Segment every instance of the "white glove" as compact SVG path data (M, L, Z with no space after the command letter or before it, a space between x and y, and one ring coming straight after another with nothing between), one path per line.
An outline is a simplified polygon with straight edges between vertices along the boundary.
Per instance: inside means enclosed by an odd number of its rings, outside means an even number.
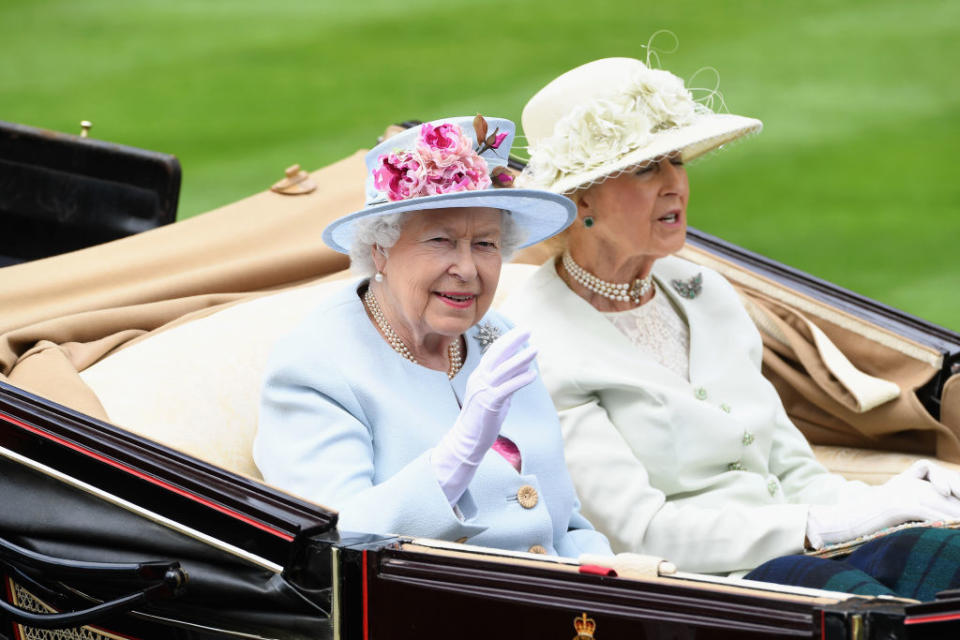
M861 494L856 501L834 505L811 505L808 512L807 539L814 548L819 549L826 545L850 540L893 526L914 521L929 521L960 518L960 500L949 494L945 495L940 491L943 485L919 479L912 468L892 478L882 486L872 487L869 493Z
M509 409L512 394L535 380L538 374L531 366L537 351L529 346L524 347L530 333L515 327L491 345L467 381L464 401L459 415L453 426L442 438L432 453L431 462L441 487L452 507L458 502L472 479L477 467L496 439Z
M891 480L897 479L896 477L913 478L925 480L931 484L938 493L946 497L960 498L960 473L946 469L929 460L917 460L910 467Z

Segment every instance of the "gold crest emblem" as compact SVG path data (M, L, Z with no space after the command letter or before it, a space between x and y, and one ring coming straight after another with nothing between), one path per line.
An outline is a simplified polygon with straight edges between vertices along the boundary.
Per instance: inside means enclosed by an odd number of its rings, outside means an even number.
M574 626L577 633L573 640L593 640L596 627L596 622L592 619L587 617L585 612L578 617L574 619Z

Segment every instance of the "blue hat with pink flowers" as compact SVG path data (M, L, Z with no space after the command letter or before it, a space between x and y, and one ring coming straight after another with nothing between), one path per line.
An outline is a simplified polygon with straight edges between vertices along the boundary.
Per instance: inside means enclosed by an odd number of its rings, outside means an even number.
M515 134L515 124L507 119L478 117L444 118L408 129L384 141L371 150L365 157L367 171L365 208L331 222L323 232L323 241L337 252L348 253L354 240L354 226L358 220L387 214L461 207L489 207L505 211L525 233L524 247L537 243L560 232L572 223L576 215L576 205L566 197L543 190L513 188L513 176L506 167Z

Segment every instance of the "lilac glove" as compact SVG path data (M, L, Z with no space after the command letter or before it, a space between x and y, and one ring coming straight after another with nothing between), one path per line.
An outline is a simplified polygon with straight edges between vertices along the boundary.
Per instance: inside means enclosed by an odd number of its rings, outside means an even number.
M458 502L475 474L476 468L496 439L509 409L512 394L535 380L538 373L530 366L537 353L532 347L524 346L530 333L515 327L491 345L467 381L464 402L457 420L434 449L431 459L439 483L451 506Z
M808 509L807 538L813 547L818 549L826 545L847 541L893 526L914 521L930 521L960 518L960 500L950 493L950 482L945 480L939 485L929 479L920 479L913 467L893 478L882 486L872 487L870 492L858 497L858 501L833 505L813 505ZM948 487L946 496L942 491L943 486ZM950 473L938 467L934 467L945 473Z

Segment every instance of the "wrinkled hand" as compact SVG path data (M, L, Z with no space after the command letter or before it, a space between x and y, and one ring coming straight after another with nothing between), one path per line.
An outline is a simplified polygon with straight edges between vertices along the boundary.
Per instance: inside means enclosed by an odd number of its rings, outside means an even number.
M441 487L451 505L455 505L466 489L483 457L495 441L508 411L513 394L536 379L537 375L531 364L536 356L536 349L524 345L529 338L529 332L515 327L491 345L467 381L464 402L456 422L435 447L431 460Z
M812 505L808 511L807 538L814 548L854 539L893 526L914 521L929 521L960 518L960 501L951 492L945 495L942 491L944 484L935 484L927 479L919 479L911 469L892 478L882 486L872 487L869 493L858 497L858 501L829 505Z
M927 480L939 494L946 497L960 498L960 473L946 469L929 460L917 460L907 469L890 480L891 483L902 479L914 479Z

